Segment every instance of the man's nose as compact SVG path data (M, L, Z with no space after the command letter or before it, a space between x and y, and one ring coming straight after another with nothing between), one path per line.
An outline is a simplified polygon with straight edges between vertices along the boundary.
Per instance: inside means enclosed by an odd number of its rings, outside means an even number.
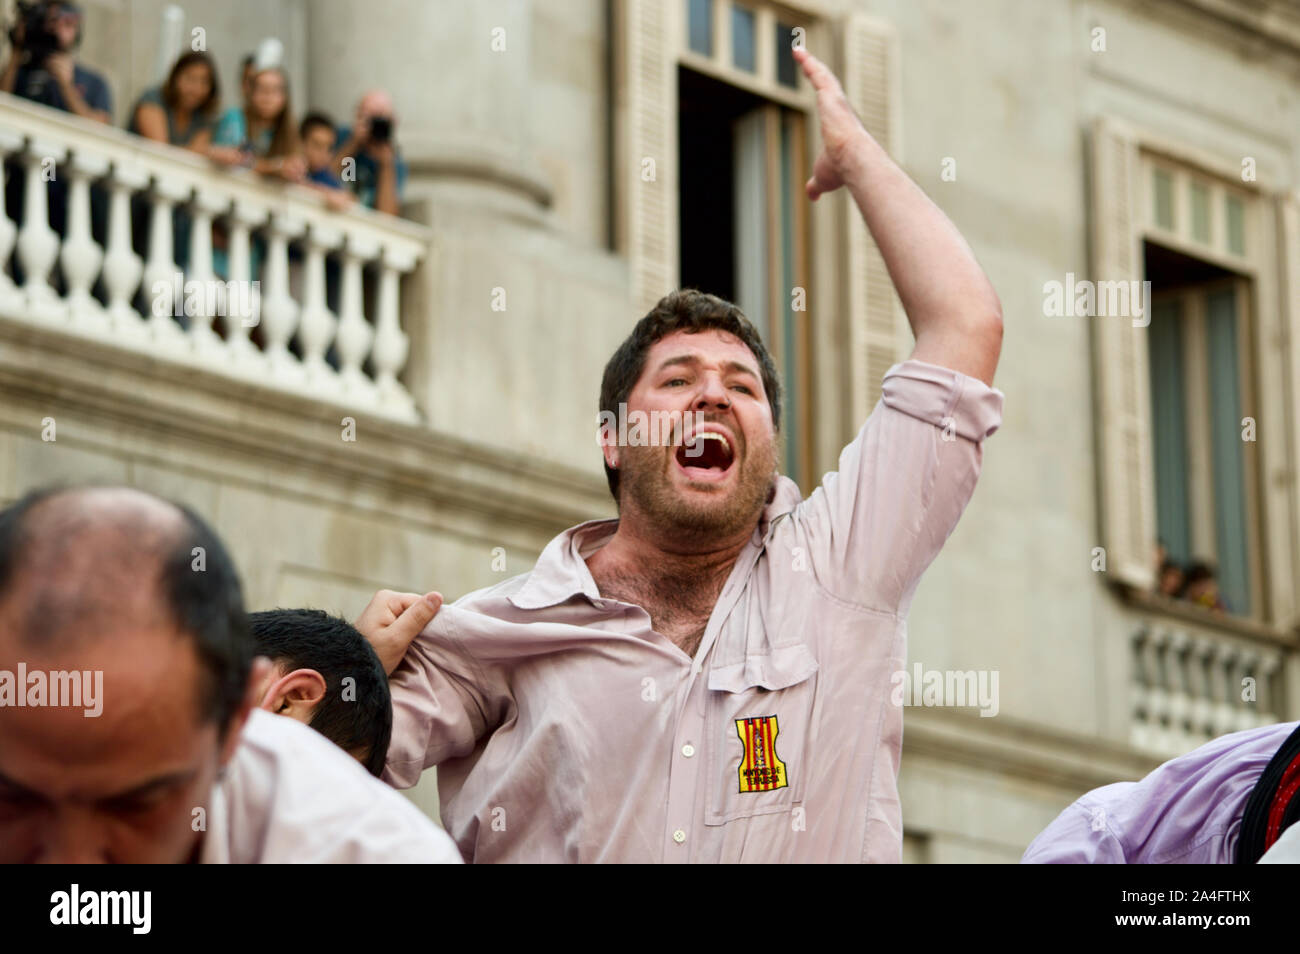
M46 824L41 851L38 860L43 863L76 864L97 864L106 861L106 833L102 821L96 818L95 813L78 808L56 810Z
M695 405L696 409L702 410L708 407L727 408L730 404L730 396L720 377L713 375L705 375L701 384L701 389L697 397Z

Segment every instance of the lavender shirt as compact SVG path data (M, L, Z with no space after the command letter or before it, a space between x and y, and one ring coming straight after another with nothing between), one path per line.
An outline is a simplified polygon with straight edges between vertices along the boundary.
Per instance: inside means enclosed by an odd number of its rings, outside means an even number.
M694 659L654 629L644 608L601 596L584 560L616 532L616 520L595 521L570 529L549 543L532 571L445 607L412 645L391 680L395 724L384 778L399 786L412 786L426 768L437 764L443 822L468 861L754 862L900 861L902 828L897 782L904 710L891 700L892 674L906 665L906 618L917 583L954 528L976 485L984 440L1000 425L1003 393L959 372L909 358L884 375L882 399L821 485L804 501L793 481L783 477L721 592Z
M1021 863L1066 863L1215 864L1234 863L1239 832L1248 797L1267 765L1299 723L1293 722L1250 729L1217 738L1188 753L1164 763L1138 782L1119 782L1093 790L1072 804L1031 843Z

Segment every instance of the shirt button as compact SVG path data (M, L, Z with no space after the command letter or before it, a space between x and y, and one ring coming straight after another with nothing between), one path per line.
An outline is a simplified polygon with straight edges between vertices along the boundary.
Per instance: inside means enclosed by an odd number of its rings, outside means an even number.
M681 752L684 757L689 758L695 754L695 749L693 745L689 743L683 745Z
M679 844L683 843L686 839L686 834L683 830L679 829L673 833L672 837L675 842Z

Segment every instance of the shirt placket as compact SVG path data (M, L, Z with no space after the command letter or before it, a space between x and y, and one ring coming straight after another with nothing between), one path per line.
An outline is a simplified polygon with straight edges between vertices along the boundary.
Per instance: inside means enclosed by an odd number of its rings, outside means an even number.
M754 539L739 558L721 593L708 622L700 647L678 692L677 711L669 769L668 801L663 836L663 862L668 863L687 863L697 859L704 832L703 801L698 797L704 774L709 770L704 757L705 712L707 700L707 680L701 678L706 659L723 624L734 607L762 549L762 544Z

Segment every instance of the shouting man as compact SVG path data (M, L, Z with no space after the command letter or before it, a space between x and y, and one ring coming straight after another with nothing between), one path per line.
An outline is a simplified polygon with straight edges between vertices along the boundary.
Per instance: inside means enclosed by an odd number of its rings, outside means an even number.
M434 616L440 597L380 592L358 622L391 672L394 724L385 777L398 786L412 786L428 766L438 765L443 822L471 861L889 862L901 859L902 825L897 786L903 711L891 702L891 675L905 666L907 613L918 581L956 525L980 473L983 440L1000 426L1003 395L991 387L1002 335L999 299L955 227L874 141L851 109L835 76L810 53L794 51L815 90L824 149L805 188L810 199L847 186L881 251L916 335L914 354L885 374L881 401L820 487L803 501L794 482L776 473L780 385L771 359L755 328L734 305L694 290L672 292L641 320L604 369L601 415L661 412L686 423L677 445L621 446L613 428L602 432L604 463L620 517L572 527L549 543L531 573L465 597Z

